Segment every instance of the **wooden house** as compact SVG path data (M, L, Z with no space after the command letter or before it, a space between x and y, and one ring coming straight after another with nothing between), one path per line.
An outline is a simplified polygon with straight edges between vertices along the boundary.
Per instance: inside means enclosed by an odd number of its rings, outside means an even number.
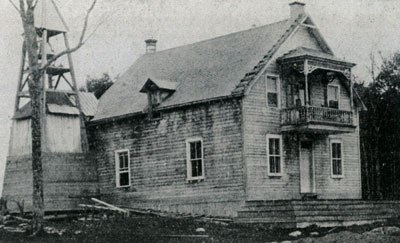
M353 89L351 70L355 64L336 57L309 15L305 12L303 3L295 2L290 4L291 16L286 20L192 44L161 51L155 51L156 40L147 40L147 53L138 59L100 99L97 113L90 125L91 149L97 159L100 192L103 198L118 205L156 209L184 213L205 214L217 216L236 216L244 222L285 222L303 226L309 225L313 218L329 224L339 223L338 213L344 212L345 222L360 222L368 218L353 218L361 211L353 212L361 202L365 211L372 212L376 204L361 201L361 179L359 137L359 112L366 108ZM306 214L310 208L327 209L327 204L333 207L323 218L313 217L319 214ZM303 221L297 218L296 210L303 210Z
M351 70L355 64L336 57L309 15L305 12L303 3L295 2L290 4L291 16L286 20L188 45L161 51L155 51L156 40L147 40L147 53L138 59L105 94L100 100L96 116L91 123L92 149L97 159L100 191L104 199L119 205L147 208L178 212L224 216L239 216L243 221L256 222L275 222L277 215L262 216L257 210L266 211L275 205L289 209L277 217L286 222L296 222L293 203L302 202L301 207L310 208L303 203L318 202L317 206L324 207L326 200L338 208L341 203L357 204L361 198L361 177L359 139L359 112L365 107L353 89ZM346 212L351 215L358 213Z

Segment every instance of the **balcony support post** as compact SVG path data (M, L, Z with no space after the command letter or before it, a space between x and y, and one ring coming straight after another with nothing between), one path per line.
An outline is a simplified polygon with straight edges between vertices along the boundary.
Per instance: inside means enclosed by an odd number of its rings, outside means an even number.
M308 107L309 105L309 97L308 90L309 92L308 87L308 77L309 71L308 64L308 60L306 59L304 64L304 68L305 84L305 106Z
M351 110L353 113L353 83L351 71L350 70L350 75L349 79L350 85L350 104Z

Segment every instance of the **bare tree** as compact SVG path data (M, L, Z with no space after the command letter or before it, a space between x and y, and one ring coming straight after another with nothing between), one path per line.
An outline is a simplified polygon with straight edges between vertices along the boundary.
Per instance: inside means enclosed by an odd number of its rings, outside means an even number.
M94 7L97 0L93 0L91 5L86 14L82 31L80 36L79 41L75 47L62 51L49 60L44 64L39 63L39 49L37 32L34 23L34 10L38 0L19 0L19 7L10 0L9 1L18 12L22 21L24 37L24 48L28 56L29 73L28 80L29 93L31 98L32 113L31 120L32 142L32 160L33 182L33 209L32 234L35 235L43 230L44 207L43 186L42 163L42 129L41 125L45 110L41 109L44 101L43 92L44 87L42 85L41 79L46 72L47 68L59 58L76 51L86 43L85 35L87 31L87 27L90 14Z

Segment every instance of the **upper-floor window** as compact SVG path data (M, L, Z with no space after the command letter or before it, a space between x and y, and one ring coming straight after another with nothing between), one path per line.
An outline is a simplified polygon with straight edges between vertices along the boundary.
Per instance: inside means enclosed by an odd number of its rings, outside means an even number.
M340 86L338 85L328 85L328 89L327 87L328 93L327 91L328 97L327 96L328 101L328 106L331 108L339 109L340 101Z
M305 98L304 85L301 83L297 83L295 84L288 84L288 88L287 95L288 97L287 102L287 107L305 106Z
M269 107L273 107L277 108L280 106L279 97L279 80L277 76L268 76L267 74L266 79L266 84L267 102L267 106Z
M203 179L204 177L204 170L203 149L203 142L201 138L190 138L192 139L187 139L186 143L187 165L187 179L190 180L194 180Z
M268 175L274 176L274 175L278 176L282 174L282 162L283 164L282 157L282 136L280 135L276 135L268 134L267 137L267 159L268 171Z
M332 173L332 177L343 177L343 159L342 142L339 140L332 140L331 143L331 161Z
M115 159L116 179L116 186L119 187L125 187L130 186L130 157L129 150L125 149L123 150L119 150L115 151Z

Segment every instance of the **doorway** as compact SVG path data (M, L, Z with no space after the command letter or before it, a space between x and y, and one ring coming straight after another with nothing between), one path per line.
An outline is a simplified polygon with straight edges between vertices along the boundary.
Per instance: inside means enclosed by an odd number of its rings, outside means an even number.
M301 141L300 144L300 192L303 193L313 193L315 192L314 181L314 174L313 153L313 145L311 141Z

